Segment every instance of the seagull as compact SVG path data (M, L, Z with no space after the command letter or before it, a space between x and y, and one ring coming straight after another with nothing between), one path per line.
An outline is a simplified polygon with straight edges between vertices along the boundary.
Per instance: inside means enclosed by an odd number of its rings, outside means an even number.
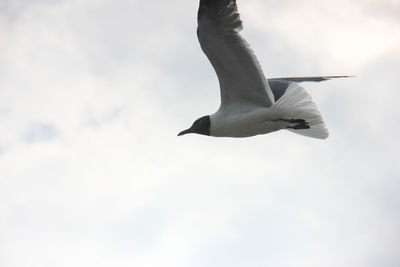
M197 33L201 48L211 63L218 77L220 88L221 103L219 108L214 114L204 116L194 121L191 127L179 133L178 136L193 133L217 137L249 137L273 132L284 129L306 136L325 140L329 134L321 115L311 97L299 83L304 82L318 82L336 78L342 78L351 76L290 77L266 79L255 55L247 42L239 33L243 27L237 7L236 0L200 0Z

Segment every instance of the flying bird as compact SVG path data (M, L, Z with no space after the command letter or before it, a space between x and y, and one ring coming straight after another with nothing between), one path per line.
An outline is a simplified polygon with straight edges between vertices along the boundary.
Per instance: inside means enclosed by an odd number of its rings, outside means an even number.
M204 116L196 120L190 128L179 133L178 136L190 133L194 133L217 137L247 137L274 132L282 129L286 129L305 136L322 139L327 138L329 134L321 115L311 97L299 83L304 82L318 82L336 78L350 77L346 76L298 77L266 79L259 63L250 46L239 33L242 29L242 23L237 7L236 0L201 0L198 12L198 20L197 35L202 49L211 63L218 77L220 88L221 103L219 108L214 114Z

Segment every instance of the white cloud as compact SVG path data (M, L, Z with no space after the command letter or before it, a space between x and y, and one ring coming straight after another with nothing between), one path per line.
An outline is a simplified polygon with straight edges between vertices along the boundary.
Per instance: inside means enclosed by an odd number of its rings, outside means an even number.
M305 85L314 97L330 129L331 137L323 142L283 132L247 139L217 139L198 136L175 137L177 133L200 115L213 112L218 105L218 87L215 75L197 43L195 31L197 1L148 1L105 1L7 2L1 16L0 69L2 74L0 87L0 266L20 266L206 266L220 265L239 266L396 266L400 261L396 252L399 216L398 197L394 189L398 187L400 172L396 162L399 145L396 138L399 116L396 107L399 95L397 83L399 31L397 19L370 13L370 6L397 6L397 2L325 2L321 4L311 1L299 8L293 1L273 2L252 1L239 3L245 25L245 32L264 66L268 76L336 74L358 74L357 78Z
M253 0L248 3L239 3L243 8L243 12L246 16L249 28L255 28L265 36L269 36L277 40L276 48L272 40L272 49L281 54L292 53L294 51L282 51L280 44L288 42L292 49L301 49L301 53L308 56L301 60L314 62L318 58L318 70L313 71L335 72L360 74L361 69L383 55L389 50L398 50L400 39L399 20L394 20L390 17L384 17L379 13L374 12L377 6L385 10L389 5L398 6L390 1L326 1L322 2L312 0L304 1L300 4L296 1L282 1L278 4L271 2ZM270 44L266 42L267 48L256 49L261 56L264 50L268 50ZM284 63L288 65L293 63L289 61ZM301 69L306 75L310 74Z

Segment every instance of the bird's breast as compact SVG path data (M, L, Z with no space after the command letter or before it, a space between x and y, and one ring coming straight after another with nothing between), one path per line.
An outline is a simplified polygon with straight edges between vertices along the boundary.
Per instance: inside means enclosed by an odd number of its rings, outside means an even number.
M260 108L251 111L245 112L237 112L239 113L230 112L218 111L214 114L210 116L211 122L211 126L210 130L211 136L220 137L247 137L272 132L281 129L280 125L274 121L277 117L270 108Z

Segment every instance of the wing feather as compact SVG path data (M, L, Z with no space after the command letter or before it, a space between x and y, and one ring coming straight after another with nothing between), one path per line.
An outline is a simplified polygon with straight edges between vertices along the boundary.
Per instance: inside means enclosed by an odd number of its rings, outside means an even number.
M199 41L202 49L208 58L215 70L219 79L221 94L221 108L225 109L243 107L270 107L274 102L274 97L257 59L249 45L239 33L243 27L235 0L200 0L200 5L198 15L198 25L197 32Z
M297 83L304 82L319 82L326 81L331 79L342 78L350 78L355 76L350 76L346 75L348 76L323 76L305 77L292 77L276 78L267 79L270 81L278 81L297 82Z

